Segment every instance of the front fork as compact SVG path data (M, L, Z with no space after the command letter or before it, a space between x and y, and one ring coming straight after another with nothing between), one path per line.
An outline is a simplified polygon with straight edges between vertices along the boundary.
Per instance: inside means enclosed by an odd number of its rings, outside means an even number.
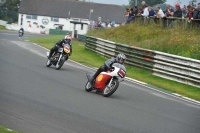
M60 56L58 60L59 63L61 58L62 58L62 54L60 54Z
M113 77L112 77L107 87L110 88L110 86L113 80Z
M59 63L62 56L62 54L60 54L57 64Z

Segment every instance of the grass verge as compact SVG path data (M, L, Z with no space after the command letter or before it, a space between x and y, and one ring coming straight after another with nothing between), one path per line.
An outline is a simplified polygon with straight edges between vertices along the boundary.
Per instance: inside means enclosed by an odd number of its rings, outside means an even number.
M168 29L163 29L156 25L155 24L143 25L135 23L134 23L114 28L104 29L93 30L89 31L87 35L101 38L119 43L126 44L132 46L159 51L163 52L177 55L191 58L198 59L200 60L200 44L199 46L200 38L200 29L190 30L192 29L183 29L175 27Z
M6 30L5 26L1 25L0 26L0 30Z
M180 94L184 96L189 97L196 100L200 101L200 90L199 88L187 85L173 81L165 79L152 75L146 71L138 68L127 66L126 65L127 71L127 76L133 78L137 80L142 81L148 84L154 85L154 86ZM76 41L74 41L72 42L73 46L73 53L71 57L69 58L80 63L84 64L88 66L100 67L106 60L106 58L101 56L86 49L84 43ZM55 43L56 42L60 39L64 37L62 36L57 35L55 36L49 36L38 38L27 38L32 42L34 42L49 49L53 47Z
M20 133L20 132L9 130L5 127L1 126L0 127L0 133Z

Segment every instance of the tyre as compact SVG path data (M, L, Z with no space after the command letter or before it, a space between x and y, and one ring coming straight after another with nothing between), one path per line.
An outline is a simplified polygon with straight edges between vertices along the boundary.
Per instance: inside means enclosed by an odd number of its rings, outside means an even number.
M49 59L48 60L47 58L46 67L50 67L52 65Z
M56 66L56 70L59 70L63 65L66 59L67 58L63 56L60 60L61 61L57 63Z
M112 95L117 89L119 85L119 81L117 79L113 79L112 83L111 83L110 87L107 87L106 85L106 87L103 92L104 93L102 93L104 97L108 97Z
M88 92L91 92L93 89L90 82L88 81L85 86L85 90Z

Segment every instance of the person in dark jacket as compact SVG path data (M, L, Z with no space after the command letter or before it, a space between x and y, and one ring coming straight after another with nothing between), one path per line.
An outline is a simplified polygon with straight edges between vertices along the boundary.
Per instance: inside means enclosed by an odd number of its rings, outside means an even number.
M182 16L182 11L180 7L180 4L176 4L175 7L176 7L176 11L174 13L174 17L178 17L181 18Z
M104 64L104 65L101 66L96 72L93 76L93 77L90 82L92 85L93 82L100 73L111 69L112 65L112 64L117 63L124 64L125 59L126 61L126 56L123 54L121 53L117 55L115 59L114 57L112 58L107 60Z
M200 3L198 3L198 7L195 9L194 10L193 15L193 19L199 19L194 21L197 23L198 27L200 27Z
M171 8L171 5L167 4L169 5L166 6L167 8L165 12L165 17L173 17L174 13L174 9ZM167 22L168 20L168 27L170 28L172 25L172 19L168 19Z
M138 13L138 7L136 6L134 6L134 10L133 13L135 17Z
M70 46L70 57L72 53L72 47L71 43L70 43L72 39L70 35L68 33L65 37L65 39L63 39L57 42L55 45L50 51L48 59L51 60L51 58L53 54L53 53L57 51L59 47L63 47L63 43L68 43Z
M130 8L130 9L127 16L128 16L128 20L127 20L126 24L130 23L133 19L134 15L133 8Z
M153 8L149 6L148 8L149 14L149 16L154 16L155 15L155 11L152 9Z

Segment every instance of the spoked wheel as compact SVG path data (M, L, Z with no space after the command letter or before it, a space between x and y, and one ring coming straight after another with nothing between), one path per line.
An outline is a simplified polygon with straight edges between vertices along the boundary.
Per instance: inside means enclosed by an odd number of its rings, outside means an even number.
M109 88L107 85L103 92L103 96L106 97L108 97L112 95L117 89L119 85L119 81L117 79L113 79L112 83L111 84Z
M85 89L87 92L91 92L93 89L91 83L88 81L86 84Z
M47 58L46 67L50 67L52 65L50 60L48 59Z
M61 58L60 63L59 61L56 65L56 70L59 70L63 65L66 59L66 57L62 57L62 60Z

